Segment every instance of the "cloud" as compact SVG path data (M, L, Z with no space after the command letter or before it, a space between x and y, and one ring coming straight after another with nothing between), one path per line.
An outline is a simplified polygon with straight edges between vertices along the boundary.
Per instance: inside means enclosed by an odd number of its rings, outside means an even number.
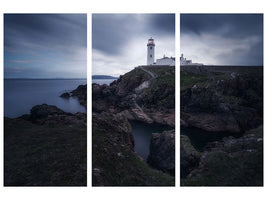
M4 14L4 41L5 63L5 68L11 67L10 63L16 64L31 69L33 73L27 73L34 77L42 73L46 76L50 77L54 76L53 72L56 71L62 70L58 77L75 77L69 71L75 71L80 70L74 75L78 78L85 77L86 71L87 29L86 14ZM5 77L24 77L23 71L19 74L12 74L12 70L5 70ZM56 65L64 62L65 66ZM26 63L30 64L28 66L22 65Z
M181 32L180 36L181 46L181 51L189 58L196 62L207 64L214 64L221 65L219 64L232 65L263 65L263 30L262 15L258 14L181 14Z
M162 57L164 53L169 56L175 56L175 50L174 48L175 44L174 31L175 27L174 18L175 18L174 14L93 14L93 24L92 41L93 51L92 70L93 74L106 74L116 76L122 75L137 66L146 64L147 40L151 37L155 38L156 48L156 58Z

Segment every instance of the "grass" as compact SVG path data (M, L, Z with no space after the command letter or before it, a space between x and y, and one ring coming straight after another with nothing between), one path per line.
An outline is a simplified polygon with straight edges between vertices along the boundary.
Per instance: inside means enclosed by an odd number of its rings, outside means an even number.
M247 140L248 144L244 140L242 143L242 140L237 143L233 143L222 148L213 149L213 151L207 153L204 160L202 158L202 164L204 164L204 169L202 171L198 171L198 176L194 176L190 178L181 180L181 186L263 186L263 147L262 143L254 142L256 143L251 142L252 138L255 142L259 138L263 138L263 130L262 126L257 128L246 132L245 135L250 135L250 138Z
M86 127L82 125L65 125L61 124L53 125L37 125L30 122L29 121L5 118L4 127L5 131L4 142L4 185L7 186L86 186L87 174L86 170L87 156Z
M153 169L144 161L131 149L129 141L127 140L128 136L128 133L119 131L119 129L113 129L108 125L109 123L114 124L114 121L109 120L107 117L105 120L103 114L102 117L101 122L99 121L96 123L93 118L93 135L92 139L93 149L93 157L92 161L93 165L93 169L98 169L100 174L93 173L93 185L96 186L174 186L174 177L157 170Z
M175 107L175 78L174 67L168 66L161 67L159 66L155 66L151 67L147 67L145 68L157 75L157 77L151 80L151 82L150 87L145 89L142 94L143 98L143 105L146 107L158 107L171 109Z
M180 86L183 87L191 87L195 84L201 82L208 81L209 79L210 78L206 75L204 75L194 74L189 72L181 71L180 74Z

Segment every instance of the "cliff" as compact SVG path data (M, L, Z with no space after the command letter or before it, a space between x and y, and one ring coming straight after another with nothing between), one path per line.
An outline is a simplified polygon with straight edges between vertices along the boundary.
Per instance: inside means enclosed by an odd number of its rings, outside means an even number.
M181 186L263 186L263 132L262 128L263 120L263 74L262 67L214 66L188 66L181 69L181 106L181 127L192 127L204 130L209 134L213 132L226 132L232 135L206 145L203 152L198 152L191 144L190 139L186 136L181 135Z
M150 123L155 122L166 125L175 126L175 113L174 109L175 103L175 98L174 67L163 66L155 67L142 67L138 67L122 76L109 85L104 85L92 84L92 99L93 121L93 186L174 186L174 177L162 171L174 174L174 131L170 134L166 134L166 138L163 136L159 143L161 151L169 152L170 160L163 158L160 152L151 151L151 165L159 170L153 169L139 156L134 151L134 140L132 134L131 127L128 120L135 120ZM169 144L173 145L164 149ZM160 159L154 159L155 157Z
M228 67L222 68L225 71L220 71L213 69L202 67L199 72L191 73L192 69L181 71L181 120L181 125L187 127L194 127L209 131L233 132L234 133L242 132L257 127L263 123L263 84L262 67L248 67L233 69Z
M162 124L169 125L173 127L175 126L174 114L175 102L175 74L174 67L165 66L158 67L154 66L152 67L143 67L145 70L139 67L129 72L122 76L117 80L111 83L110 86L94 84L92 86L92 90L93 100L92 98L93 112L99 113L103 111L109 112L114 114L119 113L123 114L128 120L136 120L151 123L156 122ZM152 72L156 76L152 76L144 70Z
M103 112L102 114L94 113L92 122L93 130L92 142L93 146L93 154L92 165L93 173L93 186L174 186L174 177L171 176L160 171L155 170L149 167L147 163L143 161L141 157L136 154L133 149L134 145L134 141L130 124L124 115L120 114L112 114Z

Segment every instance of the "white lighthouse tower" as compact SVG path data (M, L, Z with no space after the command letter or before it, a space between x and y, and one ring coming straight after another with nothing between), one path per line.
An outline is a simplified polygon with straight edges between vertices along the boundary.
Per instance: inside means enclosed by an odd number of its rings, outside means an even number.
M155 46L154 39L152 39L152 37L148 40L147 49L147 65L153 65L155 58L154 60Z

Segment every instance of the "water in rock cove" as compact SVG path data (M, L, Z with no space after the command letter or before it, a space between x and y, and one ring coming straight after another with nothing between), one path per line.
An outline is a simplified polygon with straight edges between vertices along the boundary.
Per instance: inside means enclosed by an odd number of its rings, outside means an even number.
M189 137L190 140L193 147L198 151L203 151L204 147L210 142L219 141L223 139L225 137L233 136L236 137L240 137L241 135L242 134L237 134L233 135L233 133L223 132L210 132L206 131L196 128L181 128L181 135L185 135Z
M80 85L83 85L87 83L86 79L4 79L4 117L16 118L24 114L29 114L30 110L33 106L43 104L54 105L66 112L76 113L77 112L86 112L86 108L80 105L78 99L74 98L65 99L60 97L61 94L65 92L69 92L75 89Z
M132 129L135 143L135 147L134 148L135 152L139 154L144 160L146 160L149 154L149 149L152 133L160 133L166 130L170 130L174 128L168 126L154 123L152 124L148 124L143 122L135 121L130 121L130 122Z

